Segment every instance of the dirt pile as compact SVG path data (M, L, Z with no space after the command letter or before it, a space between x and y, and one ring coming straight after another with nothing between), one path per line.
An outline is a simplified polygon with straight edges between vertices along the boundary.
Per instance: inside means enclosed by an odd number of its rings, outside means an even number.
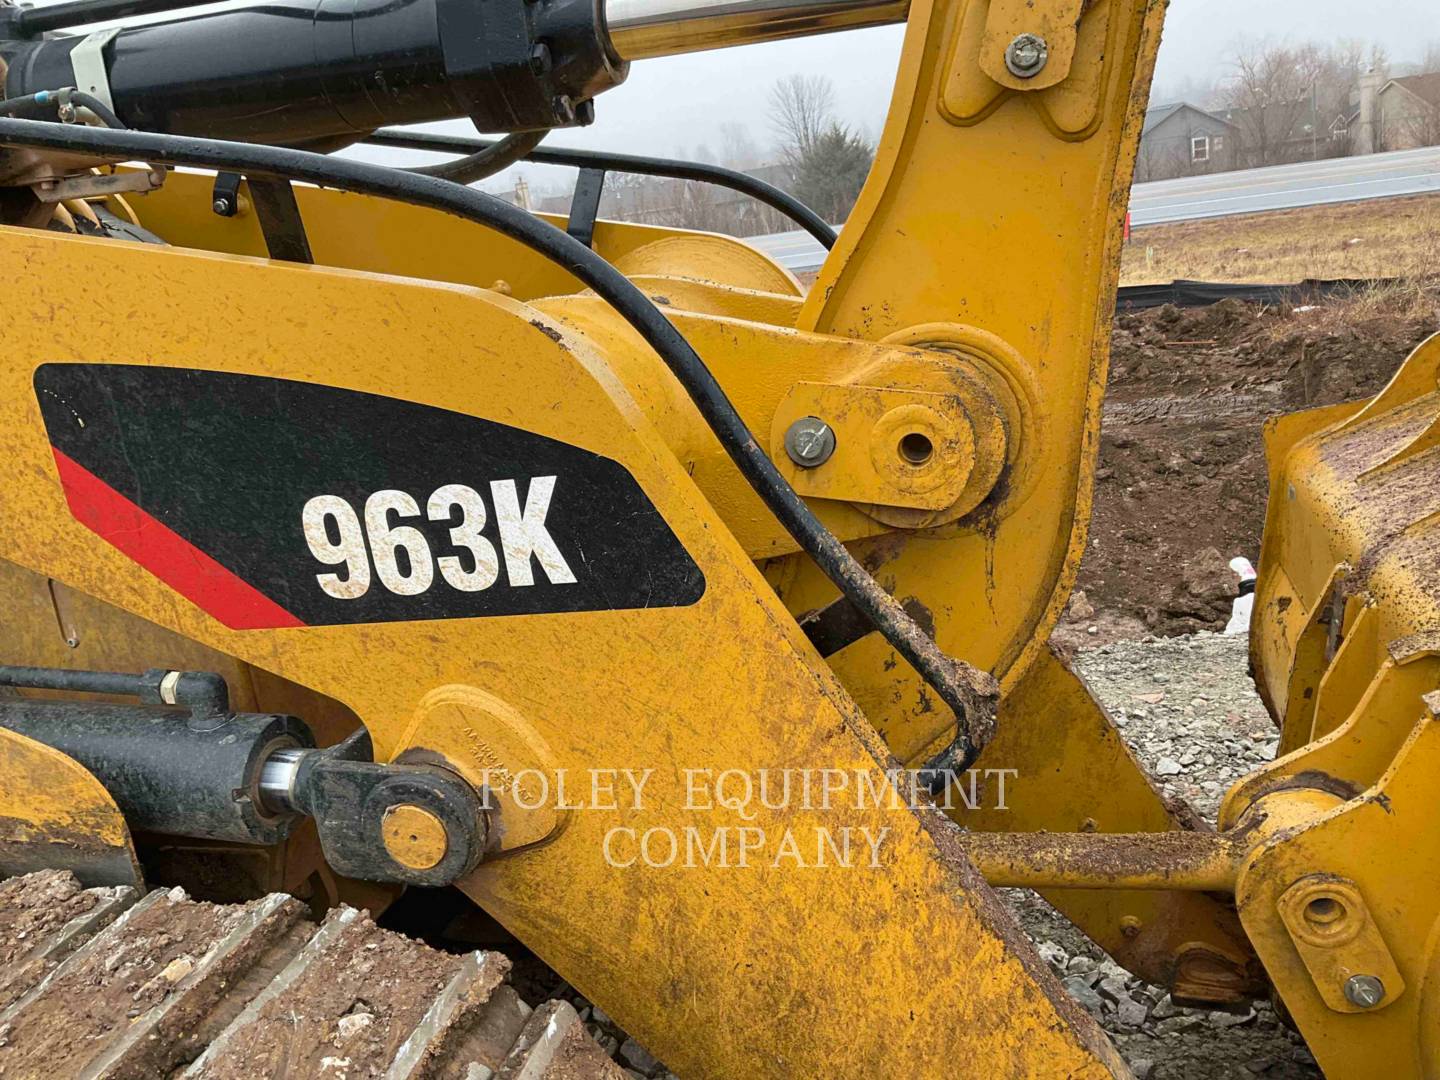
M1238 554L1257 562L1268 488L1260 429L1269 416L1375 394L1419 341L1440 328L1434 311L1387 313L1382 306L1359 302L1323 308L1274 309L1227 300L1207 309L1180 310L1170 306L1116 318L1092 519L1076 597L1059 637L1089 644L1150 633L1165 636L1223 627L1230 609L1220 566Z

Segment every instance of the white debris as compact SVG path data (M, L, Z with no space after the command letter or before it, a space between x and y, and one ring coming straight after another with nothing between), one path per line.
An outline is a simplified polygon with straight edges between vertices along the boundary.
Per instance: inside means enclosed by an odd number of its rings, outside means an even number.
M372 1014L361 1012L341 1016L337 1022L337 1046L347 1042L361 1031L370 1026L374 1018Z

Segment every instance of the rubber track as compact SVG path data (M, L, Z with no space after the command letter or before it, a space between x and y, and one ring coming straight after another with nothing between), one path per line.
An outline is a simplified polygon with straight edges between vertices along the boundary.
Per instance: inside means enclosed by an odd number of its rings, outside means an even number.
M436 1078L467 1080L624 1080L625 1075L590 1037L572 1005L554 1000L532 1011L506 982L510 962L499 953L448 954L376 926L365 913L344 907L332 910L320 926L309 921L305 905L279 894L238 906L193 901L180 888L142 894L128 887L85 889L66 871L45 871L0 882L0 1077L9 1079L181 1077L208 1080L287 1076L346 1080Z

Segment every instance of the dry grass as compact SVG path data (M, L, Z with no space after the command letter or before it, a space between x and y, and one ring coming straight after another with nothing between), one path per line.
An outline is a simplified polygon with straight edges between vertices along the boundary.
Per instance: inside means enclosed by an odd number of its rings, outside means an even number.
M1127 285L1189 279L1225 282L1292 282L1310 278L1429 278L1440 275L1440 195L1423 195L1136 228L1122 256L1121 283Z
M1263 324L1262 337L1276 342L1291 337L1298 333L1335 335L1353 331L1368 332L1373 329L1411 324L1413 333L1424 335L1440 330L1440 276L1427 279L1411 278L1376 282L1333 295L1322 303L1296 307L1284 306L1273 312L1278 317Z

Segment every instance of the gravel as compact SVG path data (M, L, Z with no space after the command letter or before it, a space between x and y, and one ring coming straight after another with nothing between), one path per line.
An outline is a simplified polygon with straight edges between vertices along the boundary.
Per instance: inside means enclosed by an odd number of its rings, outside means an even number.
M1246 637L1203 633L1187 637L1117 642L1079 653L1073 663L1166 795L1184 798L1212 823L1228 786L1274 755L1277 733L1249 678ZM1129 975L1032 891L1003 889L1002 894L1044 958L1078 1002L1097 1018L1140 1080L1206 1080L1235 1077L1317 1078L1322 1075L1300 1037L1283 1024L1267 1002L1237 1014L1174 1006L1166 992Z
M1120 729L1140 760L1157 776L1164 795L1182 797L1213 823L1227 787L1262 763L1273 759L1278 742L1277 730L1256 693L1248 673L1248 637L1201 633L1190 636L1114 643L1078 654L1073 664Z

